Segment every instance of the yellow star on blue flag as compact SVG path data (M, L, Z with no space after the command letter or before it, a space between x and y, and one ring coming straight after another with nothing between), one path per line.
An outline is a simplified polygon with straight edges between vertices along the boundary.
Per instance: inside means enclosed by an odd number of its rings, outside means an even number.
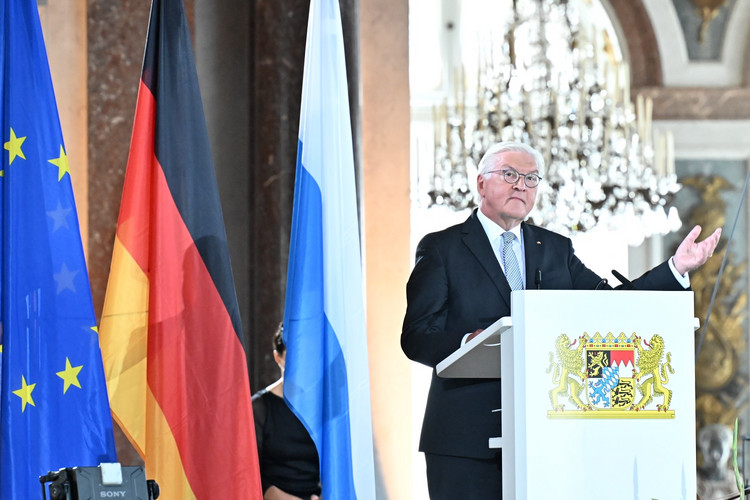
M65 369L61 371L56 372L56 375L64 381L63 394L67 392L67 391L71 385L81 388L80 383L78 379L78 375L83 367L84 366L72 366L70 360L66 356L65 365Z

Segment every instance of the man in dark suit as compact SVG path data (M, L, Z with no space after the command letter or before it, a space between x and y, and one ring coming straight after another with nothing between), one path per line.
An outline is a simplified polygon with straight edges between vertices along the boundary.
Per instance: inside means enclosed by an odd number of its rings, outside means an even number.
M547 230L523 222L534 205L543 167L543 159L538 152L524 144L505 142L491 147L480 162L477 183L480 205L465 222L425 236L418 245L415 265L407 285L407 308L401 338L402 349L410 359L434 367L463 343L501 317L510 315L511 289L536 288L535 279L541 271L543 289L594 289L603 285L603 280L576 258L570 239ZM499 451L488 449L488 437L500 435L500 381L481 379L446 379L437 377L433 369L419 448L425 453L429 493L432 499L501 499L501 463ZM700 243L695 243L701 229L697 225L679 246L674 256L632 282L634 288L648 290L684 290L690 286L687 273L700 267L714 251L720 236L720 228Z

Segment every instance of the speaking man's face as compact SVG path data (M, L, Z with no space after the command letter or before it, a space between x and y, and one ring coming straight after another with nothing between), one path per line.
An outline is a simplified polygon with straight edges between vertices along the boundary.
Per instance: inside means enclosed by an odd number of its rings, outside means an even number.
M524 175L532 173L537 174L539 173L534 157L525 152L507 151L493 157L488 174L478 176L477 186L480 197L480 209L489 218L505 229L509 230L522 222L528 215L534 206L537 191L537 187L532 188L526 187ZM514 170L521 174L515 183L508 183L505 179L505 173L510 170Z

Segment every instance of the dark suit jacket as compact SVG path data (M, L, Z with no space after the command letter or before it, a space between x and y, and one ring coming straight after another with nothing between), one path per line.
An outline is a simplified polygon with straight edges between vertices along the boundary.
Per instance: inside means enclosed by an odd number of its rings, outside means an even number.
M415 265L407 285L407 308L401 338L402 349L409 358L434 368L442 360L458 348L463 335L488 326L501 317L510 315L510 288L475 211L465 222L425 236L418 245ZM500 381L481 379L446 379L437 377L433 371L420 442L420 450L431 453L466 457L489 458L497 451L488 449L488 437L500 436L500 412L493 412L501 407ZM547 230L523 223L522 227L525 250L527 289L537 288L534 282L537 269L542 270L542 289L576 289L593 290L602 279L583 264L574 253L570 239ZM632 282L637 289L652 290L683 290L665 262Z

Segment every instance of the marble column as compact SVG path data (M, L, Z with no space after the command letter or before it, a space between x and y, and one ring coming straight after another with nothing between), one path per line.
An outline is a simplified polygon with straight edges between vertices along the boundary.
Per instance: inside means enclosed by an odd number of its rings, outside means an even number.
M405 288L413 260L410 249L410 127L408 21L408 0L360 0L360 25L362 100L362 168L366 268L368 345L370 365L370 381L377 478L377 499L426 498L426 490L421 491L414 486L424 482L424 463L415 459L417 437L412 434L412 423L422 418L419 398L413 390L412 365L400 349L400 333L406 305Z
M127 161L147 30L150 3L142 0L123 0L116 2L108 0L89 0L87 13L88 65L89 209L89 270L96 315L100 317L106 288L126 165Z
M278 324L283 318L286 271L292 211L305 43L309 0L257 0L252 3L250 26L250 56L248 98L248 195L246 216L247 244L243 249L237 248L233 255L242 252L246 263L243 269L234 268L236 279L246 281L247 295L240 307L246 311L245 333L249 343L249 365L252 390L257 391L279 378L279 371L273 360L271 338Z

